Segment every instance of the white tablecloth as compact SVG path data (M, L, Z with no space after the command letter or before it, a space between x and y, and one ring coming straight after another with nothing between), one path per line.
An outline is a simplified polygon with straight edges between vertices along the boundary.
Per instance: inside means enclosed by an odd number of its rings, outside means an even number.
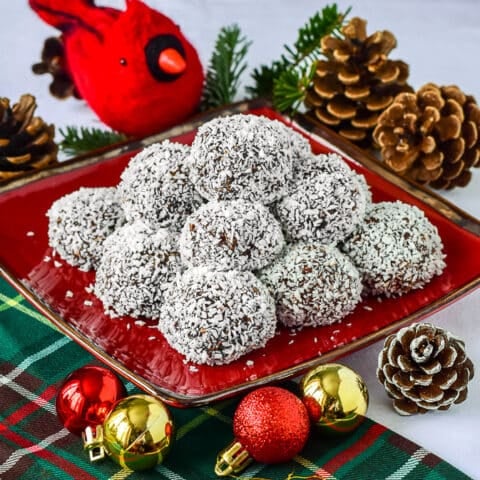
M480 2L476 0L425 0L421 1L407 0L359 0L339 3L341 11L352 4L352 15L368 19L368 31L387 29L396 34L398 45L390 57L401 59L410 64L410 82L416 89L430 80L441 85L455 84L480 100L480 67L478 51L480 44ZM253 43L248 57L249 69L278 57L284 43L293 43L299 26L325 3L306 0L148 0L148 4L173 17L198 50L205 66L208 62L215 38L221 26L236 22ZM369 388L371 401L368 415L373 419L404 435L445 459L472 477L480 479L480 389L479 385L480 371L470 385L470 394L466 402L447 411L412 417L401 417L394 412L384 391L375 378L377 355L381 347L380 342L342 359L363 376ZM2 1L0 7L0 95L15 101L23 93L29 92L36 96L39 107L36 113L59 127L71 124L101 126L94 114L81 102L75 100L59 101L48 94L49 78L36 76L31 73L31 64L38 61L44 38L56 32L37 18L29 9L26 1ZM441 312L431 316L430 321L453 332L466 340L467 352L480 370L480 291L476 291ZM445 193L445 197L476 217L480 217L480 168L468 188ZM124 1L104 0L98 4L124 8ZM244 85L248 80L248 75L244 75Z

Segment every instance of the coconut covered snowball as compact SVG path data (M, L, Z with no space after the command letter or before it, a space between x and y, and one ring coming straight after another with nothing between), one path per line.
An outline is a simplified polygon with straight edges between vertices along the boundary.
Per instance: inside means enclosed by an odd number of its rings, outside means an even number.
M292 141L280 123L260 116L238 115L216 118L202 125L199 129L191 148L190 161L190 178L201 195L209 200L223 200L242 199L267 205L280 198L286 193L287 184L292 174Z
M348 254L361 273L366 288L366 292L374 295L397 296L422 287L436 275L440 275L445 267L444 256L442 252L443 246L436 227L430 223L421 210L416 207L398 201L373 204L367 214L363 224L346 240L342 247L343 251Z
M335 247L316 244L309 244L299 243L289 246L286 254L271 265L260 272L260 279L269 289L275 298L277 315L278 320L285 325L291 327L318 326L331 324L340 320L353 311L355 307L361 298L362 287L359 273L351 261Z
M300 133L292 128L281 122L276 120L271 120L283 133L290 143L292 154L292 158L294 163L300 160L307 155L312 154L311 147L309 140Z
M354 170L344 161L340 155L336 153L332 153L315 155L311 153L303 156L299 162L294 163L294 188L296 183L301 183L314 178L320 173L342 173L348 177L354 177L359 183L365 197L367 204L372 202L371 192L364 176Z
M110 236L104 244L103 255L96 273L96 280L94 288L94 293L103 303L106 313L113 317L127 315L134 317L158 318L165 291L169 283L182 268L177 246L177 237L166 229L152 230L148 225L138 221L132 224L127 224Z
M151 145L143 150L133 158L121 176L121 181L118 187L120 201L125 213L127 221L131 223L139 219L155 228L169 228L173 230L180 230L185 220L202 202L201 198L188 178L188 172L185 161L189 154L190 147L165 140L164 142Z
M188 270L173 282L165 295L165 301L161 309L158 327L172 347L185 356L187 360L199 364L218 365L228 363L255 349L263 347L269 339L274 336L276 324L274 301L267 289L252 273L232 270L223 272L210 270L206 267L196 267Z
M288 241L318 242L324 244L337 244L351 233L362 220L365 214L367 202L365 194L357 180L351 175L347 175L342 170L330 173L322 172L302 177L298 176L291 192L276 204L274 210L282 226Z
M48 230L49 245L68 263L73 266L77 266L81 271L87 271L96 268L100 259L104 240L125 222L123 211L118 201L116 188L83 188L62 197L54 202L46 214L49 219Z
M180 236L179 247L182 259L188 266L213 265L216 270L256 270L272 262L281 252L284 246L284 239L280 224L264 205L241 200L209 202L201 207L188 218Z

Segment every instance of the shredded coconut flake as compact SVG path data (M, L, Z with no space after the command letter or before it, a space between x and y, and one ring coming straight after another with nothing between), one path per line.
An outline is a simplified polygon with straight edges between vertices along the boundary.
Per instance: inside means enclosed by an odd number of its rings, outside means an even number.
M65 297L68 298L73 298L74 294L71 290L67 290L65 294Z
M93 304L93 302L89 300L86 300L83 302L85 306L92 306Z
M62 267L62 263L58 261L55 260L54 262L54 266L55 268L59 268Z
M319 242L323 244L336 244L352 232L364 217L367 203L365 196L357 180L351 175L346 175L342 171L329 173L318 173L314 175L298 176L290 194L275 204L274 210L283 227L287 240L294 241Z
M279 321L288 326L316 326L330 324L340 320L352 311L360 300L362 290L359 273L348 258L333 246L324 246L317 244L295 244L288 247L286 254L274 263L260 272L260 278L269 288L276 300L277 314Z
M180 236L179 245L182 260L189 266L214 265L216 270L256 270L269 264L281 253L285 244L280 224L264 205L240 200L230 201L210 202L202 206L188 218Z
M240 198L250 201L259 202L267 205L280 198L286 193L287 183L291 180L293 163L291 134L287 135L284 125L260 116L239 114L227 117L216 118L204 124L200 127L192 145L190 159L190 178L202 196L209 200L227 200Z
M104 246L104 253L96 275L95 294L103 303L106 313L113 317L121 315L129 315L135 318L142 316L149 318L158 318L159 313L165 291L169 283L182 268L177 246L176 237L166 229L153 230L142 222L136 222L131 225L126 225L119 229L106 240Z
M300 183L304 181L313 179L320 173L325 173L329 174L336 173L340 173L346 177L354 177L358 182L368 205L372 202L372 196L368 185L364 176L354 171L337 153L333 153L314 155L311 152L304 155L301 161L294 163L294 181L290 188L296 189L295 183Z
M197 194L193 185L188 178L188 170L186 162L190 149L187 145L166 141L152 145L144 149L131 160L128 166L121 176L121 181L118 188L120 202L124 209L126 217L129 222L141 220L155 228L168 228L179 231L187 216L193 212L202 202L201 197Z
M274 302L267 289L252 273L232 270L224 272L210 270L205 267L196 267L188 270L173 282L165 295L165 302L161 309L158 327L172 347L184 354L189 361L200 364L218 365L228 363L257 348L263 347L267 341L274 336L276 324Z
M396 202L383 202L372 205L363 223L344 244L342 248L345 253L349 255L362 274L367 293L389 297L401 295L415 289L421 288L436 275L440 275L445 267L445 256L442 252L443 246L436 227L431 224L419 208L398 201Z
M117 228L125 222L123 212L117 200L116 188L80 188L80 189L61 198L54 202L47 213L49 220L48 234L49 238L49 245L56 250L62 259L71 265L76 266L82 271L86 271L96 268L100 259L104 240Z
M31 231L28 231L26 234L27 237L31 237L35 236L35 232Z

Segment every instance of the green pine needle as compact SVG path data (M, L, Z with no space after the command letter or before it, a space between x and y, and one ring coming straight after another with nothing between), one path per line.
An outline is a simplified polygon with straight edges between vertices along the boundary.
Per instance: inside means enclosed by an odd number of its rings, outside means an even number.
M292 46L284 45L285 53L281 55L280 59L274 62L269 66L263 65L253 70L252 77L255 85L247 87L247 91L253 96L258 96L271 98L275 107L281 111L296 110L304 100L308 87L314 76L313 66L316 61L322 55L320 43L321 38L332 33L338 34L350 9L349 7L344 13L339 13L336 3L325 7L310 18L303 27L299 28L297 40Z
M273 105L280 111L293 110L291 111L296 112L304 100L308 88L313 80L315 72L315 64L311 64L309 68L306 66L299 68L290 68L282 72L278 79L274 82L273 97Z
M294 45L296 52L301 56L294 59L297 61L310 55L314 52L320 50L320 42L321 38L339 30L342 25L345 18L350 13L351 7L347 9L345 13L340 13L336 4L332 4L325 7L310 18L304 26L300 28L297 40Z
M247 63L244 61L251 43L247 41L246 37L242 36L240 28L235 24L221 29L217 38L214 49L207 72L202 101L201 106L202 110L213 108L228 104L233 102L237 94L240 82L240 77L247 67Z
M285 69L283 61L275 61L270 66L262 65L259 67L254 69L251 75L255 85L246 87L247 92L253 97L260 97L271 98L273 91L275 78L276 80Z
M60 128L59 131L63 138L60 143L60 149L69 156L74 156L89 152L97 149L115 144L127 140L126 136L112 130L104 130L93 127L86 127L68 126L64 129Z

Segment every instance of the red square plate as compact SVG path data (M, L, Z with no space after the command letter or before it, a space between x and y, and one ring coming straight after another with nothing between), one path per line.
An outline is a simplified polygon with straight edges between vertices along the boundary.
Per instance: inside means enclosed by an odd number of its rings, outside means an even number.
M104 362L144 390L176 406L188 406L205 404L263 384L293 376L318 363L331 360L383 337L402 326L425 317L475 288L480 282L480 223L431 192L402 180L387 171L364 152L326 129L315 127L304 116L299 121L316 153L336 150L347 158L354 168L365 175L373 193L374 201L398 199L419 206L438 228L445 246L447 267L443 273L424 288L397 299L368 299L358 306L355 311L341 322L330 326L304 329L298 333L282 327L266 347L225 366L198 366L184 362L184 357L172 349L150 322L139 322L132 318L112 319L105 315L101 304L87 288L94 282L94 272L84 273L53 256L48 244L46 212L54 200L81 187L115 186L130 158L144 146L168 138L174 141L191 143L199 124L211 118L211 114L164 133L93 156L83 157L10 183L0 189L0 216L4 219L0 239L0 270L4 277L63 332ZM218 111L215 115L248 112L290 122L264 104L257 102L237 105Z

